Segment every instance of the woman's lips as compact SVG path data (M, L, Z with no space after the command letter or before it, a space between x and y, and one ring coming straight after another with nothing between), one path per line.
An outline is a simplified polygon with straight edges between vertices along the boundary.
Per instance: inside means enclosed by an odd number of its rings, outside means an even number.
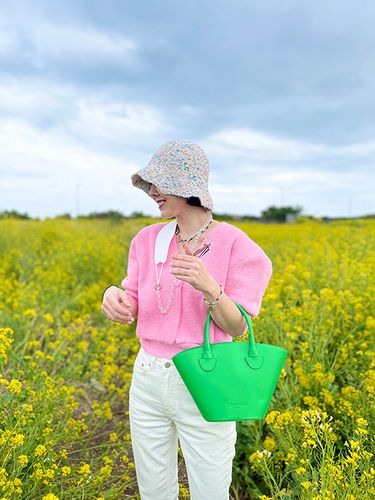
M159 209L161 209L165 203L165 201L162 201L158 202Z

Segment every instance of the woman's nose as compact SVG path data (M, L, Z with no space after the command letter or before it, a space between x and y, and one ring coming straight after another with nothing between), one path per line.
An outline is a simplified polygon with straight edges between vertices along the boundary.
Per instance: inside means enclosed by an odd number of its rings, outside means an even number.
M158 195L158 191L156 187L156 185L155 187L152 183L151 186L149 193L151 196Z

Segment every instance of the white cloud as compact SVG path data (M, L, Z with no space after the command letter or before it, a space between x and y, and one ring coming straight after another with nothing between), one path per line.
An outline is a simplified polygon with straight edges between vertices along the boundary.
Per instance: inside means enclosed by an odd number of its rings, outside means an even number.
M77 115L70 124L69 129L76 137L83 137L87 140L93 141L97 140L113 142L120 144L136 143L141 140L146 140L151 134L160 135L164 133L168 133L170 129L161 113L156 107L133 103L126 103L118 101L99 101L95 98L80 97L77 102Z
M123 174L124 170L128 173L138 167L129 160L122 161L110 156L92 150L81 145L63 132L58 130L52 131L43 131L19 119L0 120L0 163L2 167L2 176L11 177L15 174L22 175L42 177L64 181L64 179L70 176L90 182L94 177L117 176L117 182Z
M208 155L210 162L210 186L217 211L227 211L229 205L235 213L259 214L265 207L272 205L301 205L305 212L317 215L356 215L374 212L375 189L373 171L373 153L375 149L375 142L370 142L338 146L313 143L276 137L253 130L252 129L224 129L203 139L200 143ZM348 200L350 200L350 213L348 213Z
M187 104L183 104L177 107L177 111L183 115L184 116L193 117L198 116L202 114L202 110L197 107L198 106L194 106Z
M60 26L55 24L41 23L30 34L37 56L58 59L63 58L65 59L70 58L74 59L78 56L85 59L88 58L99 62L101 61L112 60L118 63L126 63L132 58L137 48L137 44L134 39L127 38L116 33L112 34L103 32L96 30L91 27L81 25L77 26L71 25Z
M0 193L0 210L9 210L14 209L40 217L51 216L65 212L75 214L76 206L75 191L79 185L80 213L114 209L129 213L142 203L146 195L133 187L130 180L131 174L143 166L136 164L129 156L121 159L111 155L95 151L76 142L60 131L42 131L17 119L0 121Z
M136 209L158 216L158 210L142 191L133 188L129 176L143 166L132 160L131 153L120 159L109 152L96 151L65 130L58 129L43 131L18 118L0 120L0 164L3 168L1 178L2 202L8 209L14 208L28 212L32 215L51 215L67 211L74 212L74 190L76 185L80 185L81 213L117 208L127 214ZM229 147L223 145L228 142L214 143L220 135L206 139L205 143L198 141L208 153L211 163L217 166L210 171L211 180L210 187L217 212L246 213L255 215L268 206L275 204L302 205L307 213L318 215L335 215L345 214L350 199L350 211L364 214L371 211L371 201L368 195L358 196L360 192L357 188L360 177L357 171L338 172L320 169L319 174L311 168L286 167L272 163L260 166L254 171L251 164L251 158L241 145L235 150L236 141L231 142ZM248 163L248 170L236 169L236 163L230 159L236 156L242 158L242 164ZM110 119L104 112L105 118L93 118L98 128L100 124L110 126ZM119 130L123 125L127 131L129 124L122 125L120 117L120 124L115 124L112 130ZM258 144L272 144L272 139L263 138ZM367 182L366 189L371 191L371 185ZM214 155L220 148L220 157ZM304 158L306 165L310 159Z
M0 112L3 117L6 114L15 116L19 114L26 119L37 119L41 116L53 113L58 120L59 113L65 113L69 107L69 103L74 102L74 92L67 83L63 86L52 83L47 83L43 80L35 79L29 79L17 80L13 79L5 83L0 84Z
M8 24L1 26L0 45L0 54L9 58L19 53L19 57L27 60L33 65L39 68L46 67L51 61L72 63L78 62L84 66L92 64L101 65L108 63L115 63L118 67L137 64L137 54L139 43L134 39L115 32L104 32L87 25L61 24L53 24L44 20L36 21L30 19L23 23L22 31L18 25L8 21Z
M236 158L241 167L250 168L252 164L257 171L278 168L282 165L289 164L302 169L305 164L309 168L325 170L326 166L325 162L333 159L351 161L371 155L375 152L375 141L338 146L333 145L310 143L305 141L286 139L248 129L243 128L239 129L225 129L209 136L203 141L207 150L214 156L229 156Z
M13 81L0 86L0 154L2 202L8 208L22 209L32 214L33 208L43 214L59 213L72 210L74 199L66 193L73 193L75 185L80 184L83 213L112 208L128 213L137 209L156 216L160 214L150 199L131 185L130 176L145 164L154 150L145 155L152 142L158 146L176 134L171 122L157 107L138 103L115 100L102 93L86 90L84 95L81 89L33 80ZM286 139L250 129L224 129L197 141L206 151L210 160L210 187L216 211L223 212L259 214L261 210L273 204L302 205L307 213L338 215L347 207L349 196L353 213L367 213L373 211L369 193L375 190L366 171L373 157L374 142L351 144L336 146ZM355 169L353 163L363 167ZM340 170L340 161L345 167Z
M8 54L16 49L17 45L17 38L15 34L15 33L8 29L4 26L0 26L0 56L3 56Z
M61 134L70 135L77 143L81 141L91 145L92 150L108 149L114 145L119 148L131 145L144 144L152 137L168 137L172 132L172 128L160 110L155 106L132 102L126 102L114 99L104 93L88 89L84 91L69 85L61 85L33 79L19 81L13 80L0 86L0 115L3 120L10 118L20 118L19 126L30 124L37 128L54 130L59 129Z
M142 167L145 159L141 152L151 137L155 140L168 132L165 118L156 107L110 100L103 95L87 93L83 96L78 89L28 81L11 83L0 87L0 185L1 197L0 210L15 209L39 216L51 215L65 211L74 212L74 190L76 185L80 186L82 213L116 208L127 214L146 201L145 194L132 186L130 176ZM45 126L46 119L52 121ZM23 98L17 100L17 94ZM51 113L48 117L46 109Z

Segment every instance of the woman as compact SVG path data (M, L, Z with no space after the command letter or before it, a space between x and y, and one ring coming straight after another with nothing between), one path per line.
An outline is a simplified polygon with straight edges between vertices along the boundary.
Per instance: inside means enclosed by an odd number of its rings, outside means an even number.
M184 349L203 344L203 329L209 311L211 315L210 342L231 342L234 337L242 335L248 330L245 318L233 302L239 302L252 318L259 313L262 299L272 273L272 264L265 252L238 227L212 219L213 204L208 189L209 166L207 156L200 147L190 141L170 141L156 151L147 166L131 176L133 185L143 190L158 203L162 218L175 219L175 231L170 242L165 264L154 264L155 237L167 223L157 223L142 228L131 241L128 259L127 277L120 284L126 291L111 285L104 293L102 311L110 320L130 324L137 318L136 333L140 340L141 346L135 361L129 396L129 414L133 453L141 500L177 500L179 491L177 462L178 440L184 457L192 500L228 500L237 433L236 422L208 422L202 416L173 363L172 356Z

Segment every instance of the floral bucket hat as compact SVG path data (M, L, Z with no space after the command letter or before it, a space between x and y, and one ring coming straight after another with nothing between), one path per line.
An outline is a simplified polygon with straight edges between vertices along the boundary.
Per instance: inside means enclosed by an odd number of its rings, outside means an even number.
M213 211L213 202L208 190L209 168L208 158L202 148L190 141L180 140L174 140L168 142L162 146L154 153L149 162L147 167L142 168L131 176L132 184L148 194L153 183L162 193L184 197L198 197L203 207Z

